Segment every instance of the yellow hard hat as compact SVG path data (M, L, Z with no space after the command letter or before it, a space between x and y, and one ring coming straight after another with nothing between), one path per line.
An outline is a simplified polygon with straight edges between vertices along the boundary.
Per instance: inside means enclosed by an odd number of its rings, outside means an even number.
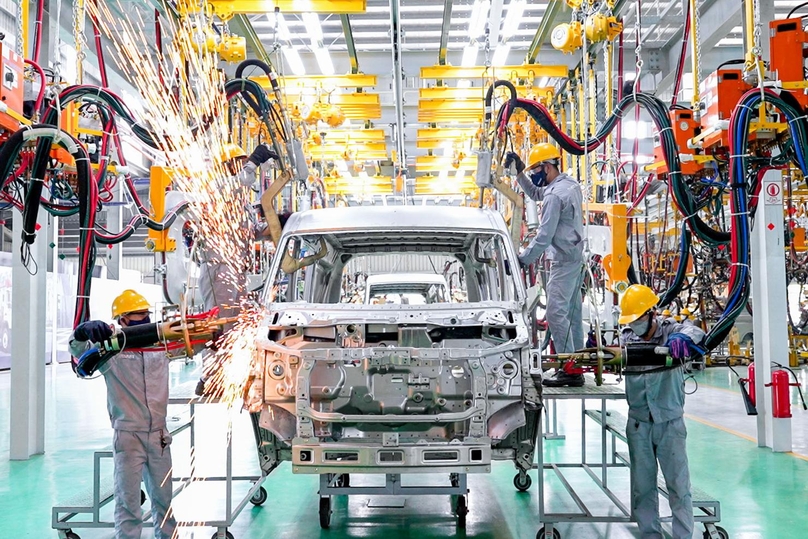
M659 302L659 298L649 287L642 285L634 284L627 289L620 301L621 315L618 320L619 324L628 324L638 319Z
M221 161L229 161L233 159L242 158L247 157L247 156L243 149L239 146L235 144L227 142L223 144L221 148L221 153L220 157Z
M689 309L685 308L683 308L680 313L685 318L690 316L691 315L691 311Z
M545 162L549 162L557 166L561 157L560 151L554 145L547 143L540 143L533 146L530 151L528 161L528 169L532 169Z
M115 298L112 304L112 318L116 319L125 314L142 311L148 311L151 307L148 301L145 297L134 290L129 289L122 292L119 296Z
M669 317L671 314L670 310L666 309L662 311L662 316Z

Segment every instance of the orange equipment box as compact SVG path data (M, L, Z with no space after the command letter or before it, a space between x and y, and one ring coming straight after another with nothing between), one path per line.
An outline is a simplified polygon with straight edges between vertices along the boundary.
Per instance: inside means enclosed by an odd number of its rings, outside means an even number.
M16 117L6 112L0 112L0 127L15 132L20 126L18 118L22 118L24 93L24 60L6 45L0 42L0 75L2 79L0 83L0 100L8 111L15 113Z
M804 31L801 17L770 21L770 71L775 74L777 80L783 82L801 82L805 80L805 59L808 55L808 32ZM804 109L808 105L808 96L802 91L793 91L792 94Z
M726 128L722 129L715 129L720 127L722 121L728 121L736 105L745 92L752 87L743 81L743 72L739 69L720 69L707 77L700 85L700 91L705 107L701 119L701 132L712 131L703 139L703 145L705 149L713 147L729 147L729 134Z
M688 109L675 109L669 113L670 118L677 147L679 151L682 173L688 175L701 171L704 166L690 159L687 157L696 155L696 150L688 148L688 141L700 133L701 128L699 123L693 119L693 112ZM664 157L658 134L654 138L654 163L664 163ZM666 164L656 170L657 173L668 173L668 168Z

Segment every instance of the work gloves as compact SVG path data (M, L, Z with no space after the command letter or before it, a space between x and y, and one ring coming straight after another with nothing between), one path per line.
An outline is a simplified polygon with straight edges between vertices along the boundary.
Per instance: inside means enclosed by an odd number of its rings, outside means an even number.
M108 339L113 335L113 331L109 324L98 320L92 320L83 323L76 327L73 334L75 341L91 341L95 343L99 343Z
M523 173L526 167L519 155L514 152L507 152L505 159L504 166L505 170L510 170L511 166L514 166L518 174Z
M703 355L704 349L694 343L694 341L688 336L682 333L675 333L670 335L666 344L669 349L669 355L675 359L681 359L697 357Z
M261 165L270 159L280 160L278 154L271 150L269 148L266 144L259 144L252 153L249 157L248 160L253 163L256 167Z

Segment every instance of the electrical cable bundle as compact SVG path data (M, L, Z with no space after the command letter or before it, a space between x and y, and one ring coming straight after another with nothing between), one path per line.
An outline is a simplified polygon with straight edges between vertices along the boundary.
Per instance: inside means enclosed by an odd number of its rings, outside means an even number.
M715 348L726 338L739 314L745 309L749 298L751 282L749 265L750 259L750 205L757 204L757 197L750 202L749 192L757 193L760 188L763 169L753 175L753 182L748 182L747 163L748 137L752 121L763 98L759 89L753 89L744 94L734 110L730 120L730 184L731 232L731 267L729 280L727 301L722 316L709 332L705 340L705 346L709 349ZM788 97L782 98L772 91L764 90L766 103L772 105L784 114L790 130L797 164L804 174L808 173L805 157L808 149L808 133L802 113L788 102Z

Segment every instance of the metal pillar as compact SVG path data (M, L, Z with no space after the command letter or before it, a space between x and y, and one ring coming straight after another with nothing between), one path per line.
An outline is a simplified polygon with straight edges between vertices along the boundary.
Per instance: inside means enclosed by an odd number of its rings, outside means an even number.
M12 284L12 327L10 389L10 460L25 460L36 454L44 453L45 412L46 317L48 234L48 217L45 211L40 211L38 223L41 227L38 232L37 241L31 246L31 256L37 267L32 262L27 269L22 263L20 255L22 241L20 232L23 228L23 218L20 212L14 211Z
M404 103L403 91L404 75L402 61L400 17L400 0L391 0L391 10L390 14L391 26L391 36L393 71L393 88L396 110L396 125L395 123L397 173L403 177L403 190L404 204L408 204L408 189L407 168L405 140Z
M789 419L777 419L772 417L772 390L764 385L771 383L771 365L773 361L785 364L788 360L788 343L787 316L783 306L787 305L787 289L785 265L783 214L782 177L781 171L771 170L764 175L757 212L751 235L751 261L754 343L757 420L757 438L759 447L770 447L774 451L791 451L791 428Z
M106 206L107 212L107 228L111 230L122 230L123 199L123 178L121 177L117 183L115 190L115 195L113 204ZM122 264L123 243L117 243L105 248L106 254L107 278L116 280L120 280L120 271Z

